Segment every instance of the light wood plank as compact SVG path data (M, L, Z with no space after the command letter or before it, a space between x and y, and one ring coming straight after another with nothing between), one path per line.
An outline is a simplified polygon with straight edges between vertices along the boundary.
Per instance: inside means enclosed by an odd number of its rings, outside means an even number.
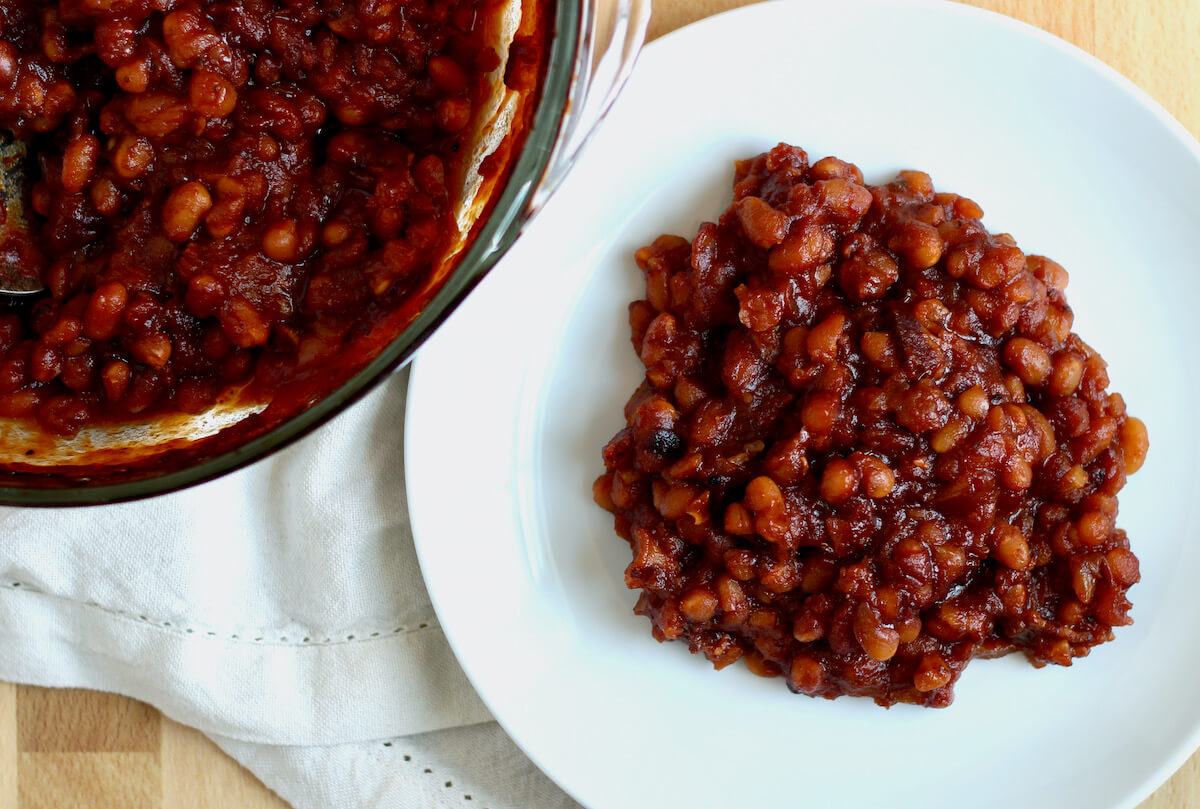
M18 689L17 712L19 750L24 753L112 752L157 753L160 746L160 715L150 707L114 694L79 690L59 690L22 686Z
M19 763L19 809L161 809L161 779L158 753L21 753Z
M648 32L648 38L653 39L687 24L724 11L751 4L752 0L654 0L654 8Z
M199 731L164 718L162 730L163 809L225 809L230 806L239 809L287 809L287 804L258 781L235 761L227 756Z
M1174 776L1148 799L1140 805L1139 809L1191 809L1200 804L1200 752L1189 760Z
M1124 74L1162 104L1195 136L1200 137L1200 3L1195 0L1155 0L1151 2L1131 2L1127 0L1095 0L1097 20L1104 20L1106 24L1096 26L1096 55Z
M16 706L17 690L15 686L7 683L0 683L0 809L18 809L18 789L17 766L18 759L17 732L17 711Z
M1092 51L1094 47L1095 21L1094 0L1073 0L1066 2L1059 0L958 0L960 2L1000 13L1024 21L1058 36L1085 50Z

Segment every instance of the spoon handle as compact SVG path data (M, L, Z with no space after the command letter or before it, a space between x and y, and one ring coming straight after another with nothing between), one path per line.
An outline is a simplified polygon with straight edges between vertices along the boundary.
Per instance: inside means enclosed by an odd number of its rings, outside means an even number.
M30 179L27 167L27 151L25 143L13 138L7 133L0 132L0 294L18 295L38 293L44 288L40 277L41 257L34 244L27 212Z

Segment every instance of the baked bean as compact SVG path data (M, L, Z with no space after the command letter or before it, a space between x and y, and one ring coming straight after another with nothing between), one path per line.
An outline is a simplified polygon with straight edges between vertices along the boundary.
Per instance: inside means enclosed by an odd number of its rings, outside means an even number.
M824 669L818 661L808 655L796 655L790 664L789 675L790 683L796 690L807 694L816 695L820 693L824 678Z
M718 612L718 601L716 595L706 588L689 591L683 596L680 603L680 611L687 620L694 622L704 622L710 620Z
M103 368L101 374L105 392L109 400L115 402L121 399L127 390L131 376L130 368L127 362L119 360L109 361Z
M1026 397L1025 385L1020 376L1013 374L1006 374L1003 381L1010 398L1016 401L1023 401Z
M881 460L865 455L862 460L863 468L862 476L863 480L863 490L870 498L877 499L889 496L895 485L895 476L891 469Z
M814 186L818 193L821 203L827 207L830 216L844 226L857 223L870 207L873 201L873 197L868 189L859 183L841 178L817 181Z
M1016 248L1009 245L1000 244L987 249L975 260L966 262L963 278L979 289L989 290L1006 285L1015 278L1024 266L1024 255Z
M795 275L811 269L824 261L832 254L834 247L833 238L819 225L809 220L797 220L788 233L768 254L768 266L772 272L787 275Z
M720 609L728 616L736 616L746 613L749 609L749 603L742 587L738 581L729 576L719 576L715 582L715 589Z
M86 391L91 389L94 384L95 378L94 370L95 366L94 359L90 354L80 353L79 355L66 357L63 362L60 377L64 385L72 391Z
M127 291L124 285L118 282L108 282L98 287L88 301L82 325L83 334L93 340L108 340L115 336L120 329L128 297Z
M782 511L785 507L785 501L781 490L777 483L767 476L759 476L750 481L746 488L745 501L746 507L755 512L766 511Z
M436 122L438 127L446 132L455 133L465 129L470 122L472 112L470 103L467 99L459 97L445 98L438 103L436 110ZM349 124L358 124L365 123L364 116L343 112L340 116L343 122Z
M787 234L790 218L781 211L777 210L761 199L754 197L748 197L739 201L736 206L737 216L747 237L759 247L768 248L780 243Z
M1014 570L1024 570L1028 568L1030 563L1030 555L1027 541L1018 529L1007 523L997 523L992 554L1001 563Z
M101 342L94 355L145 365L132 349L159 363L163 342L139 342L147 328L175 341L170 373L136 373L120 406L100 405L95 418L110 422L150 407L194 409L215 396L212 383L222 374L253 372L261 351L232 361L225 371L195 361L189 341L211 332L229 297L242 297L257 315L233 309L222 322L245 343L274 338L267 377L272 388L299 374L324 391L354 371L333 357L381 324L406 299L425 296L454 231L452 191L445 185L474 150L464 135L478 106L491 100L487 72L499 69L502 56L481 43L500 10L478 0L446 0L405 16L402 33L369 2L354 0L324 26L313 4L260 3L249 13L198 4L16 2L6 7L9 27L22 35L0 45L0 126L32 145L39 168L31 200L48 254L42 281L52 297L60 301L113 281L158 297L170 314L139 325L101 325L105 301L76 314ZM508 55L512 77L540 77L546 56L539 38L522 36ZM43 410L60 430L89 408L57 403ZM96 394L56 382L44 401ZM395 265L397 237L413 248L403 268ZM343 110L359 130L347 132L328 112ZM360 284L365 274L370 291L387 299L368 303ZM297 395L292 412L312 402L312 396ZM329 255L311 255L320 235ZM529 105L513 131L528 126ZM354 223L346 230L325 227L333 222ZM370 350L387 342L376 332ZM43 331L27 329L23 341Z
M863 256L854 256L842 264L839 274L841 286L849 296L860 301L865 301L883 298L890 286L899 279L899 269L895 260L884 251L874 250Z
M817 161L811 168L812 177L816 180L846 179L861 184L863 180L862 172L856 166L834 157L830 156Z
M0 395L0 417L9 418L27 418L43 403L44 395L41 390L28 389Z
M889 332L865 332L862 337L861 346L864 356L882 370L891 372L898 369L896 350Z
M902 619L896 626L898 639L901 644L915 642L921 635L923 627L922 622L919 617L913 616L906 619Z
M83 330L83 325L79 318L68 315L62 315L51 328L42 335L41 341L52 347L59 347L71 342L80 336Z
M889 248L897 253L911 266L916 269L925 269L936 264L943 254L945 246L936 229L922 222L911 220L901 225L888 242Z
M677 520L689 513L689 509L698 494L694 489L684 484L669 485L657 480L653 488L655 506L665 519Z
M613 475L601 475L593 484L593 501L602 508L609 511L614 511L616 506L611 496L612 482Z
M958 408L966 415L975 419L983 419L991 408L986 394L980 385L975 385L961 394L958 400Z
M1026 490L1032 485L1033 477L1033 471L1031 465L1023 459L1018 457L1009 457L1001 471L1001 481L1008 488L1012 490Z
M970 433L970 425L963 421L957 420L951 420L932 434L930 438L930 446L936 453L943 454L950 451L956 447L962 439Z
M163 231L171 241L181 242L189 240L205 216L212 207L213 201L208 189L199 181L191 181L180 186L167 197L163 211Z
M1052 371L1047 386L1047 391L1056 396L1068 396L1074 393L1082 379L1084 367L1083 361L1077 354L1070 352L1062 352L1054 358Z
M149 87L152 75L149 60L144 57L133 59L115 68L114 76L118 85L124 93L137 94L146 92Z
M34 381L41 383L48 383L53 381L60 373L63 361L62 353L54 346L39 341L34 347L30 359L30 375Z
M1026 338L1013 338L1004 347L1004 360L1017 374L1024 384L1039 385L1050 375L1053 367L1049 354L1040 344Z
M924 223L936 227L942 225L946 220L946 210L940 205L930 204L926 204L917 209L915 213L915 218Z
M802 643L811 643L822 639L826 630L820 616L816 612L806 609L801 609L792 625L792 637Z
M195 276L188 282L188 286L184 301L185 308L195 316L204 318L214 315L219 309L225 300L227 293L225 286L221 281L209 273L202 273Z
M781 296L769 289L759 289L754 291L746 290L744 294L739 295L739 320L753 332L768 332L778 324L783 316L784 302Z
M928 384L918 384L909 390L896 414L897 421L915 433L924 433L941 427L946 421L951 408L940 389Z
M294 263L300 256L300 247L299 236L296 222L289 220L274 223L265 231L262 241L262 252L273 260L283 263Z
M807 337L806 344L808 355L815 360L821 362L832 362L837 356L837 348L838 340L845 325L845 316L840 314L830 316L812 328Z
M827 501L835 504L844 502L856 493L860 480L859 474L850 462L842 459L834 459L827 464L821 479L820 490L821 496Z
M94 181L90 189L90 195L93 205L102 216L113 216L119 213L123 200L121 193L112 180L104 177Z
M737 548L726 551L723 556L724 567L732 578L739 581L749 581L755 578L755 557L753 553L744 549Z
M934 190L931 176L924 172L908 170L898 172L897 180L905 185L915 195L923 199L932 199Z
M452 94L457 94L466 92L469 79L465 71L451 58L444 56L435 56L429 60L427 67L430 78L442 91Z
M957 580L965 573L967 566L967 558L966 553L961 547L942 545L936 545L932 551L934 562L944 579L952 582Z
M163 138L172 135L182 128L191 116L185 101L170 92L141 91L126 88L126 92L140 92L140 94L128 96L125 106L125 117L140 135L155 138Z
M854 635L868 655L878 661L887 661L896 654L899 644L899 634L894 628L885 626L867 603L859 603L854 622Z
M1105 561L1114 580L1119 586L1128 587L1140 580L1140 567L1137 557L1127 549L1118 547L1108 551L1105 556Z
M172 347L170 339L165 334L149 334L136 339L130 346L131 355L138 361L149 366L160 369L165 366L171 355Z
M1087 483L1087 474L1083 467L1079 465L1075 465L1068 470L1061 482L1064 492L1073 492L1082 489Z
M238 96L236 89L228 80L218 74L203 70L199 70L192 73L189 90L190 105L193 110L208 117L222 119L232 114L236 106Z
M80 193L89 185L95 175L97 159L100 151L99 138L90 134L83 134L73 139L64 150L61 182L64 190L69 193Z
M1145 461L1149 446L1148 435L1145 425L1140 419L1129 417L1123 424L1120 431L1120 443L1123 454L1126 474L1133 474L1139 470Z
M1030 272L1047 286L1061 291L1065 290L1069 279L1067 271L1056 262L1041 256L1029 256L1027 259Z
M916 303L913 308L913 314L916 320L929 332L936 332L946 327L951 314L948 308L938 299L925 299Z
M984 213L981 207L972 200L964 197L957 197L953 204L954 215L962 219L979 219L983 217Z
M753 517L744 505L734 502L727 507L724 519L724 529L729 533L741 536L748 536L754 534L754 524Z
M1091 511L1082 515L1079 520L1077 529L1079 539L1085 544L1095 546L1105 543L1109 538L1113 529L1111 517L1107 514L1095 511Z
M924 655L914 675L914 687L921 692L929 692L942 688L950 682L952 675L952 671L941 657L936 655Z
M148 138L126 135L118 142L111 161L115 170L120 177L127 179L133 179L144 173L151 166L155 155L154 148Z
M801 412L801 419L806 428L816 434L822 434L830 432L836 422L840 409L840 404L836 398L830 394L814 394L804 405Z
M1100 571L1100 558L1094 554L1080 554L1072 557L1070 564L1072 579L1072 587L1079 601L1085 605L1091 603L1095 595L1097 582Z
M270 334L270 327L255 308L245 298L235 297L227 301L221 309L218 316L225 333L232 343L240 348L249 348L266 344Z

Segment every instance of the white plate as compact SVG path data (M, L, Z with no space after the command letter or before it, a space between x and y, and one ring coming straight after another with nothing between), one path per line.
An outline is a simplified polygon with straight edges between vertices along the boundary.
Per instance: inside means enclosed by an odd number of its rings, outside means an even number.
M1089 56L1031 27L952 3L887 2L834 3L812 0L750 7L696 24L648 46L629 88L562 190L506 259L418 355L407 417L407 481L414 534L431 596L462 666L500 722L538 765L581 802L595 809L782 806L827 809L843 807L1134 807L1196 748L1200 723L1200 626L1196 402L1200 401L1193 350L1200 342L1200 145L1141 91ZM815 700L789 693L782 680L757 679L740 664L718 673L680 644L657 645L621 579L631 552L590 497L604 442L623 425L622 407L643 373L627 338L626 305L643 291L633 252L663 232L691 235L728 205L733 160L762 152L780 140L852 160L876 183L909 166L930 172L938 188L966 194L982 204L990 230L1013 232L1025 250L1049 255L1068 267L1077 330L1109 360L1113 385L1151 429L1150 458L1123 493L1120 520L1142 562L1142 582L1132 590L1136 623L1071 667L1035 670L1020 656L970 664L950 709L880 708L865 699Z

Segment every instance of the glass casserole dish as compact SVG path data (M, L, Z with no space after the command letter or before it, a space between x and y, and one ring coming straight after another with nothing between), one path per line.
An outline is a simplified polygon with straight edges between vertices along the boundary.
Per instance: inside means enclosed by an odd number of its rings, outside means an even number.
M406 361L507 249L557 185L628 75L645 35L650 3L640 0L601 4L595 0L531 0L503 3L481 1L465 22L500 59L483 63L469 121L442 125L454 105L431 106L441 129L458 127L465 133L440 153L454 226L446 229L446 243L386 306L372 304L369 314L324 319L309 306L327 280L314 271L293 293L296 312L264 325L231 298L227 276L194 267L175 285L137 291L137 281L122 285L123 330L117 338L95 325L93 308L101 308L117 262L106 254L100 271L89 246L47 265L42 274L48 290L36 301L14 298L0 315L30 332L0 343L0 503L58 505L114 502L166 492L216 477L263 457L325 422ZM100 139L70 120L59 129L28 116L18 136L28 140L45 180L34 187L32 206L44 221L41 238L53 240L72 227L53 202L80 188L100 208L112 182L94 166L112 164L117 170L134 159L106 115L117 102L134 126L132 142L159 144L161 112L143 125L124 90L130 71L113 73L118 86L98 95ZM160 252L171 267L185 267L201 246L222 241L211 220L223 203L227 176L184 176L176 164L171 186L157 198L154 222L165 234L135 245L148 266ZM349 152L347 175L382 196L383 180L364 179L363 154L377 155L402 138L357 108L351 90L323 78L339 74L338 55L313 62L307 83L334 88L324 98L332 123L313 134L314 148L330 163L338 151ZM279 75L258 70L223 112L221 92L197 95L198 74L220 90L204 64L183 62L178 32L222 48L218 33L199 27L208 18L198 5L166 3L171 12L151 11L135 34L160 38L174 63L163 70L190 75L192 107L248 127L245 108L261 94L254 82ZM398 264L385 254L389 207L381 203L354 211L366 225L348 215L317 222L316 244L298 264L319 265L353 226L363 231L372 251L341 273L385 297L396 280L386 272ZM168 344L135 317L136 311L185 310L201 347L234 340L221 350L245 358L241 377L215 392L169 373L187 357L187 340L168 330ZM293 245L305 232L264 224L272 217L252 204L239 210L239 230L261 230L261 246L232 262L234 272L262 264L287 267ZM406 8L364 1L319 7L301 37L320 41L325 26L360 40L367 26L356 29L340 14L365 7L404 24ZM412 58L426 93L463 84L438 52L455 53L452 41ZM41 10L41 51L66 63L80 37L52 10ZM20 68L13 74L13 42L22 42L12 22L0 25L0 86L6 82L6 60L16 103L23 99ZM409 176L424 188L422 144L404 144ZM71 184L72 168L91 145L90 181ZM164 377L169 382L148 407L130 397ZM373 45L352 44L350 73L367 72L360 61ZM226 294L211 308L195 304L208 283ZM58 405L66 414L84 414L63 428L44 414ZM137 183L123 193L127 210L139 204ZM422 6L434 17L454 0L435 0ZM91 5L138 6L143 0L95 0ZM55 66L39 73L52 100ZM180 390L207 389L197 406ZM179 211L185 225L170 231ZM173 143L164 141L167 167ZM150 95L143 80L138 101ZM197 131L213 125L201 116ZM398 224L391 235L411 232Z

